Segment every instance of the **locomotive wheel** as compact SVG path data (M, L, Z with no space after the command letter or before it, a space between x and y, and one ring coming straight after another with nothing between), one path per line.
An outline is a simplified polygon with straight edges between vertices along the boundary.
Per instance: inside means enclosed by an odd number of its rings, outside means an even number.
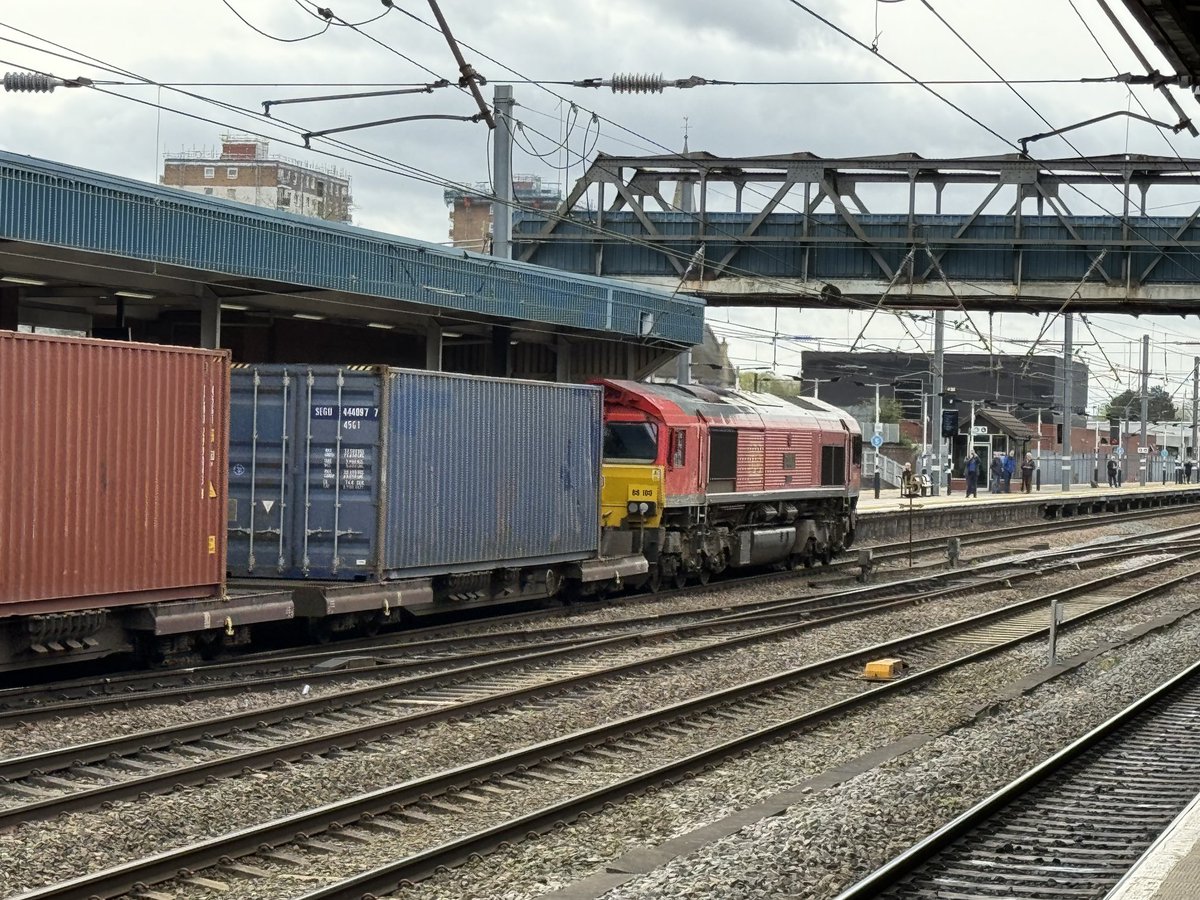
M707 585L711 578L711 572L707 567L702 567L697 574L697 580L702 585Z
M687 583L687 574L682 568L678 568L673 574L671 578L671 584L676 589L683 589Z
M657 593L661 590L663 581L661 569L656 563L650 566L648 577L645 586L651 593Z

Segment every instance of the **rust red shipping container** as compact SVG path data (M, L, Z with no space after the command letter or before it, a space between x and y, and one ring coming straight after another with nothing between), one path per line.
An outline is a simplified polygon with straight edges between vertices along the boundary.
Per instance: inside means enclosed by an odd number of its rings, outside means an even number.
M73 610L170 599L220 596L224 585L229 363L228 352L0 332L0 616Z

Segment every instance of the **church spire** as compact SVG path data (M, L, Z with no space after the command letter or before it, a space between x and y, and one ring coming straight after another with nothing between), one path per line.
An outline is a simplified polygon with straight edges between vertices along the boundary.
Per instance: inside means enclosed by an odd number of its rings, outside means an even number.
M692 185L681 181L677 182L673 199L673 205L676 210L690 213L695 211L694 191ZM685 116L683 120L683 144L682 155L686 156L689 152L688 140L689 136L689 119Z

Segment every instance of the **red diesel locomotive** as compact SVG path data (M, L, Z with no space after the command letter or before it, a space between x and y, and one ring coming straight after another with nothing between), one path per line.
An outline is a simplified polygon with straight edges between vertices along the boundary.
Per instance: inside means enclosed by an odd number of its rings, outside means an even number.
M679 585L690 579L701 581L729 567L826 562L853 543L861 475L862 437L856 422L846 413L817 399L793 398L699 386L601 380L604 391L604 522L606 555L633 550L647 556L651 587L664 582Z

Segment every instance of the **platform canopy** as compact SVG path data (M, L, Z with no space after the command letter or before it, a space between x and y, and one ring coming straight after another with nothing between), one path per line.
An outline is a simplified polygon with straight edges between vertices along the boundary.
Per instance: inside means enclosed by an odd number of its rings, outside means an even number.
M12 153L0 153L0 292L21 291L20 304L44 315L76 312L94 315L119 303L131 315L152 316L209 302L225 310L422 332L429 320L458 331L495 326L539 335L585 337L669 350L698 343L702 338L704 306L697 298L612 279L573 274L453 249L408 238L192 193ZM0 326L13 327L0 310Z

